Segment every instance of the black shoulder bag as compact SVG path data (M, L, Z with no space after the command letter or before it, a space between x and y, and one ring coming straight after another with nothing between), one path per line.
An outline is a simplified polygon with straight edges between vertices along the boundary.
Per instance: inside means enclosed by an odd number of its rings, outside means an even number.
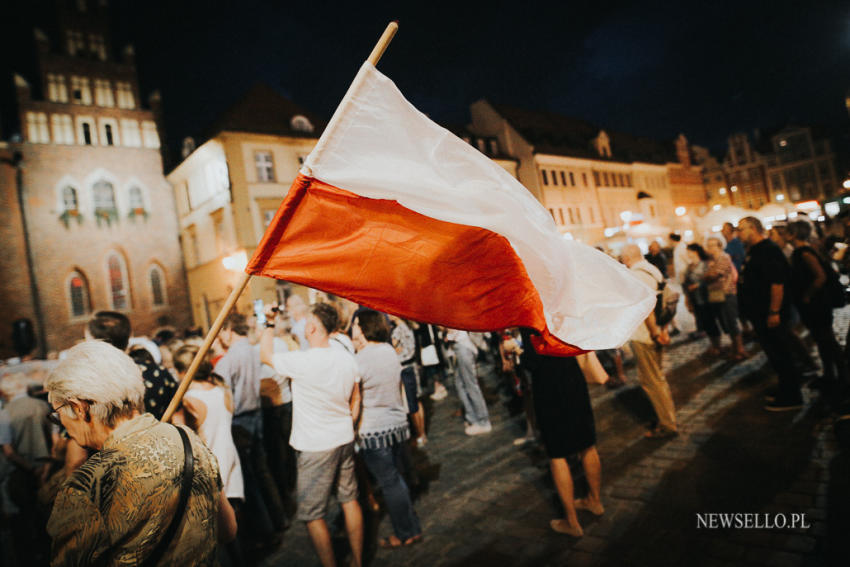
M173 539L180 524L185 514L187 504L191 489L194 471L194 459L191 444L186 433L183 428L175 426L179 433L182 441L184 452L184 464L179 499L177 508L165 533L151 554L142 564L146 567L154 567L160 560Z

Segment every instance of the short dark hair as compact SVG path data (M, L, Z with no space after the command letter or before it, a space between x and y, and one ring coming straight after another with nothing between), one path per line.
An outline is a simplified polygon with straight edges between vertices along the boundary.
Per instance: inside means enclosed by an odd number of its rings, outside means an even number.
M386 318L383 314L373 310L366 310L359 313L356 317L357 323L367 341L376 342L389 342L391 333Z
M98 311L88 323L88 329L93 338L104 341L123 351L127 349L131 332L131 326L129 318L125 315L121 313L112 311Z
M229 314L221 327L226 330L228 329L240 336L247 336L250 330L247 320L247 317L243 314L234 311Z
M705 261L711 258L710 257L705 250L700 244L696 243L692 243L687 245L688 250L696 252L701 260Z
M681 235L674 233L670 233L669 235L669 239L675 242L677 242L681 241Z
M310 307L310 313L316 316L319 320L328 334L335 332L338 329L340 321L340 316L338 311L333 305L326 303L316 303Z
M797 240L803 241L807 241L811 238L812 229L811 225L805 221L796 221L788 224L788 229L792 237Z

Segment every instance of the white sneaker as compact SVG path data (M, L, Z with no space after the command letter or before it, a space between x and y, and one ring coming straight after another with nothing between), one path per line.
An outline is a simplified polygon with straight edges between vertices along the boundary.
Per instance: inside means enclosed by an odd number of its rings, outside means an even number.
M442 400L446 398L448 394L447 390L442 384L439 388L435 389L434 393L430 395L430 399L435 400L433 401L438 401Z
M470 436L490 433L492 430L492 426L488 421L485 425L474 424L470 424L465 427L465 433Z

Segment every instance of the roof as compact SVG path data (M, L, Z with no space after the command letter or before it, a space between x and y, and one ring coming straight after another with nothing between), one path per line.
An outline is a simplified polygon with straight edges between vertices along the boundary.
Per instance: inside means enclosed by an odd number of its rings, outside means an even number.
M625 162L640 162L660 164L677 161L673 140L666 143L604 129L610 140L611 158L601 158L591 143L604 128L586 121L546 111L531 111L506 105L490 103L492 107L514 127L534 148L536 153Z
M326 125L325 121L283 96L264 83L256 83L235 103L222 113L207 130L204 139L208 139L223 131L237 131L264 134L281 135L297 137L317 138ZM306 117L312 124L314 128L313 132L292 129L292 118L299 115Z

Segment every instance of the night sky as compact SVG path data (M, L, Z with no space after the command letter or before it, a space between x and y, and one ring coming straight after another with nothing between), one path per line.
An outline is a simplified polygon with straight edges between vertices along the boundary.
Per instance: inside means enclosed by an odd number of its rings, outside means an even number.
M183 2L177 1L113 2L113 39L135 45L143 94L157 88L163 93L168 141L176 145L185 135L197 135L255 82L263 81L311 111L328 118L389 20L399 20L400 30L379 66L418 108L443 124L467 124L469 103L482 98L532 109L549 110L588 120L606 128L667 140L683 132L692 142L723 151L729 133L794 123L823 125L846 139L850 126L843 99L850 86L850 2L635 2L562 2L556 9L543 2L259 2ZM3 138L9 137L15 121L8 119L12 69L28 72L34 50L27 22L38 16L18 3L10 18L2 18Z

